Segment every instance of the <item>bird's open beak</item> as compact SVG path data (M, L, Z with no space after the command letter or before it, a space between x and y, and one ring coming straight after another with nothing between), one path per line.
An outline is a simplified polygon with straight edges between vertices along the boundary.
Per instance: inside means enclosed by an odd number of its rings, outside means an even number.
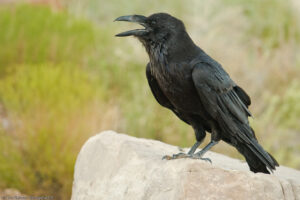
M129 15L127 16L123 16L119 17L113 21L126 21L130 22L137 23L145 27L144 29L137 29L131 30L117 34L116 36L119 37L132 36L130 35L137 36L141 36L146 35L150 31L147 25L146 21L147 17L140 15Z

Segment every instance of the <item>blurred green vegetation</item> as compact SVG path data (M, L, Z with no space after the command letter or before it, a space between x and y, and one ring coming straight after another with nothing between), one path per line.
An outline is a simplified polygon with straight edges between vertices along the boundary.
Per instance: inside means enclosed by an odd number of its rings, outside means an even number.
M83 54L90 50L94 43L95 38L94 35L95 34L94 29L91 24L85 21L69 19L66 13L51 13L48 7L39 7L21 6L12 9L0 8L0 25L4 31L0 31L0 38L1 46L0 53L1 57L0 64L1 66L19 63L39 63L49 61L56 63L67 61L69 60L75 63L84 62L82 55Z
M157 117L153 110L161 110L154 101L148 101L152 98L144 77L144 67L138 63L124 62L113 55L114 43L113 32L105 27L94 26L86 20L78 19L64 12L54 12L49 8L41 6L22 5L0 8L0 25L5 31L0 32L0 69L1 73L0 84L0 111L1 115L0 140L0 146L2 150L0 154L0 187L5 188L9 187L16 188L27 194L46 194L54 195L60 199L68 199L71 191L74 164L76 156L85 140L92 135L106 129L115 129L119 131L128 132L136 136L161 139L160 131L163 127L156 125L162 121L169 127L172 118ZM137 90L141 95L136 95Z
M299 26L299 21L297 18L297 8L293 10L293 7L291 6L290 1L280 0L254 0L250 1L236 0L226 0L227 3L232 4L242 5L244 14L248 19L252 21L248 29L248 34L252 35L252 37L256 37L263 42L263 48L276 48L283 44L291 41L294 42L299 42L300 37Z
M169 12L184 19L187 27L193 25L194 30L202 28L208 32L201 32L194 41L200 40L204 49L209 46L215 47L215 52L208 52L225 65L235 80L249 92L253 102L252 110L255 117L251 122L262 145L277 158L280 164L300 169L300 146L299 142L300 122L300 61L299 20L290 5L277 0L272 3L268 0L262 2L258 0L246 2L237 0L229 0L225 3L216 1L194 2L194 12L184 13L192 8L181 1L162 1L147 8L138 1L131 2L131 6L116 0L108 2L91 0L87 1L70 1L65 5L65 9L53 11L49 7L27 4L0 6L0 13L0 42L0 188L17 188L23 193L33 195L46 194L53 195L58 199L70 199L75 159L81 147L88 137L103 130L110 129L140 137L157 139L172 144L184 147L192 145L194 141L194 134L192 129L179 120L169 111L159 106L153 97L147 84L145 75L146 55L139 43L131 38L121 40L114 38L114 34L121 30L112 24L113 19L119 15L135 13L147 15L159 11ZM230 52L235 59L226 60L227 54L223 55L226 46L215 39L209 36L214 35L224 41L232 38ZM221 143L213 150L235 157L241 157L235 150ZM237 13L240 17L221 15L212 15L232 8L243 11ZM209 22L222 32L215 32ZM232 37L235 32L240 32L241 37ZM202 23L195 27L195 18ZM244 23L231 24L233 20ZM208 16L211 21L205 20L203 16ZM203 13L196 13L198 7ZM128 24L124 25L117 24L127 28ZM106 9L101 8L105 3Z

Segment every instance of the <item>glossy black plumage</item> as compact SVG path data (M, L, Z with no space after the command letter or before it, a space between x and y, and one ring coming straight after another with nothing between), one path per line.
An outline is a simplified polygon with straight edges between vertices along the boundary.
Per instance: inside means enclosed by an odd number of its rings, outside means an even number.
M269 173L268 168L271 172L278 165L277 161L268 153L264 150L258 142L252 129L249 124L248 119L251 114L247 107L251 104L250 98L245 91L234 82L219 63L205 53L202 49L195 45L187 33L183 24L181 21L165 13L159 13L146 17L138 15L120 17L116 21L126 21L135 22L143 25L146 29L140 29L128 31L117 35L118 36L127 36L132 35L137 37L145 47L150 59L146 69L146 74L150 88L155 98L159 104L171 110L182 120L193 127L198 143L202 142L207 132L211 133L211 145L207 145L207 150L221 140L235 147L246 159L251 171L258 172Z

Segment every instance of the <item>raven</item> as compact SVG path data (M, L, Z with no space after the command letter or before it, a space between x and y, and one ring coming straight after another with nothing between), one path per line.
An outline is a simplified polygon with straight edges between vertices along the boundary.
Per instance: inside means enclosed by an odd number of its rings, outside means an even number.
M246 92L234 82L220 64L208 55L194 43L188 34L182 21L166 13L156 13L147 17L140 15L131 15L118 17L115 21L124 21L138 23L145 28L131 30L117 34L118 37L131 36L138 38L145 48L149 56L150 61L147 65L146 70L146 74L152 93L159 104L173 111L175 115L194 129L196 138L196 142L187 154L183 153L174 154L173 156L165 156L166 159L189 158L206 160L211 161L207 158L202 158L205 152L222 140L236 148L245 158L251 171L255 172L270 173L280 164L267 152L262 147L257 140L254 131L249 125L248 118L251 114L248 108L251 103L250 98ZM205 137L207 132L211 133L211 141L200 152L194 153Z

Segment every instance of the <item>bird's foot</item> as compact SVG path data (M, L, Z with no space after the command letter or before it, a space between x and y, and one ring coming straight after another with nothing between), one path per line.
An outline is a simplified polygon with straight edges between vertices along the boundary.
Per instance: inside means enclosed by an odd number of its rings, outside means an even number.
M202 158L201 155L195 154L177 153L179 154L174 154L171 156L167 155L163 156L163 158L161 159L171 160L183 158L199 159L202 160L207 161L211 163L213 162L208 158Z
M194 159L198 159L210 162L212 165L212 162L210 158L202 158L202 156L197 154L193 154L193 156L192 154L190 158Z
M184 153L180 152L182 153L174 154L171 156L167 155L163 156L164 157L161 159L165 160L163 159L170 160L183 158L187 158L191 156L191 155Z

